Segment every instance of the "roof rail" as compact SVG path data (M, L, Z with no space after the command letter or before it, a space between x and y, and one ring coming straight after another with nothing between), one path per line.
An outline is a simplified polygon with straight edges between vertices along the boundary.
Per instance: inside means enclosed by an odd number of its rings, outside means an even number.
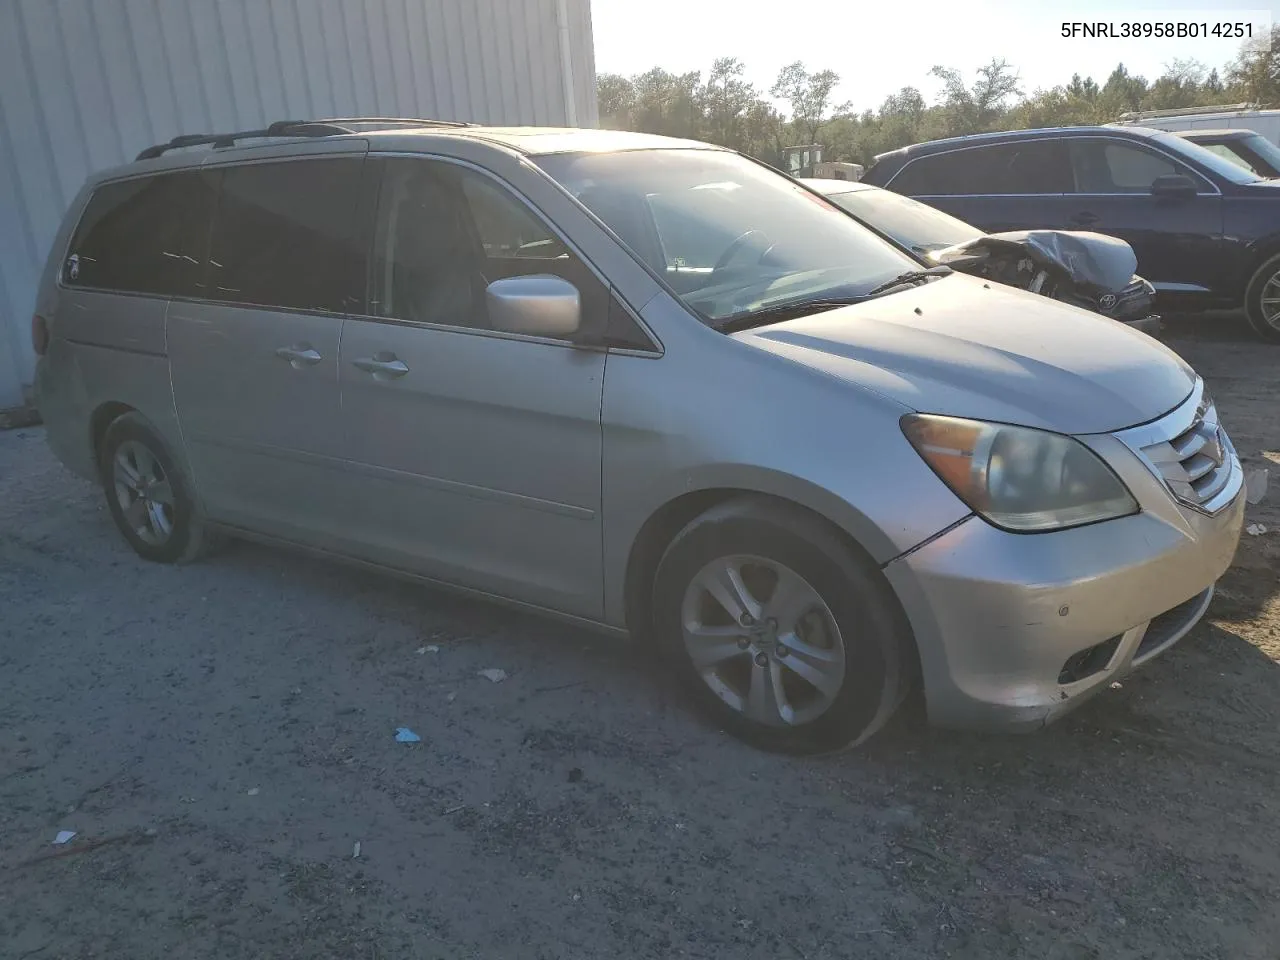
M340 125L351 124L376 124L414 126L470 127L475 124L462 121L414 118L368 117L350 117L346 118L327 118L315 122Z
M1234 112L1254 110L1258 109L1258 105L1247 102L1243 103L1182 108L1125 112L1118 117L1119 122L1168 117Z
M279 137L314 137L350 134L358 132L351 124L379 124L383 125L464 127L472 125L466 122L407 118L357 117L353 118L330 118L318 120L289 120L272 122L267 128L234 132L210 134L188 134L175 137L169 141L146 148L135 157L135 162L159 157L169 150L207 144L216 149L230 147L242 140Z

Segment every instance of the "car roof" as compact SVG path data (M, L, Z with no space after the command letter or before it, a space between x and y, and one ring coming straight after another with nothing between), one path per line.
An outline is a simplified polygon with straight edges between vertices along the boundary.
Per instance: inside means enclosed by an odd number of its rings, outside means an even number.
M415 132L438 134L484 140L501 144L529 155L540 155L571 152L612 152L641 149L695 149L724 150L725 148L699 141L636 132L581 128L469 126L445 130L429 129ZM396 130L397 135L406 131Z
M1245 128L1225 128L1221 129L1195 129L1180 131L1171 131L1184 138L1193 140L1197 137L1201 137L1217 139L1242 139L1254 136L1259 136L1256 131Z
M856 192L860 192L880 190L881 188L857 181L842 180L833 178L799 178L799 182L816 191L828 195Z
M641 133L602 129L529 126L491 126L391 118L305 121L281 125L285 128L333 126L333 133L302 135L276 132L265 136L265 130L189 137L190 143L171 142L150 148L131 163L97 173L89 179L97 181L147 172L190 168L218 159L251 159L268 154L284 158L340 151L345 143L360 141L372 152L384 150L429 152L441 145L441 140L458 139L483 142L528 156L564 153L597 153L662 149L690 149L725 151L723 147L698 141Z
M980 133L917 143L876 155L876 162L888 157L913 157L968 146L1050 137L1064 137L1089 135L1128 136L1146 139L1154 138L1168 132L1152 128L1133 126L1096 125L1089 126L1056 127Z

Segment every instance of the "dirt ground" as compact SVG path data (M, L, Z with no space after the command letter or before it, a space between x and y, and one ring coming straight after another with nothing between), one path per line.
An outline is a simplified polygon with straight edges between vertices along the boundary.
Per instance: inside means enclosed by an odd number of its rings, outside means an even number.
M825 760L795 760L755 752L694 719L642 652L547 623L274 549L235 544L205 564L175 570L137 560L114 531L97 490L57 465L36 428L0 433L0 958L25 958L659 958L1033 957L1040 958L1280 958L1280 347L1262 347L1228 318L1179 324L1169 339L1208 379L1238 450L1251 465L1272 464L1272 493L1248 517L1272 532L1246 538L1205 622L1169 654L1056 725L1030 736L957 735L901 719L868 749ZM396 743L396 728L410 727L422 742ZM68 847L51 845L58 830L78 831ZM498 684L477 674L490 667L508 673Z

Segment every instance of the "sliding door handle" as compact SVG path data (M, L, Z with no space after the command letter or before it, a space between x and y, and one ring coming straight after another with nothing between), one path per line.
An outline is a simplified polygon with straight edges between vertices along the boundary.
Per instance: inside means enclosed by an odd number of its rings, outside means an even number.
M304 366L312 366L320 362L322 358L321 354L314 349L303 345L280 347L275 352L276 356L289 362L296 369L300 369Z
M380 379L392 379L401 377L409 372L408 366L397 358L381 359L374 357L360 358L351 361L355 367Z

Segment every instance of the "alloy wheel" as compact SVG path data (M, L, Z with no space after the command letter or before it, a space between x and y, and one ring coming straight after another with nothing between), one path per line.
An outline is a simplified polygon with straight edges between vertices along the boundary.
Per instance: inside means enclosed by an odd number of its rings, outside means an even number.
M172 486L159 461L146 446L135 440L126 440L117 448L112 463L112 478L115 494L125 523L145 543L152 546L162 546L172 537L174 517L174 495Z
M1260 295L1260 307L1263 318L1268 325L1275 329L1280 330L1280 270L1270 276L1264 285Z
M777 561L749 555L735 555L715 559L700 570L685 591L681 610L684 645L697 673L722 702L752 720L766 726L790 726L810 723L833 705L844 683L846 649L833 615L816 589L797 573Z

